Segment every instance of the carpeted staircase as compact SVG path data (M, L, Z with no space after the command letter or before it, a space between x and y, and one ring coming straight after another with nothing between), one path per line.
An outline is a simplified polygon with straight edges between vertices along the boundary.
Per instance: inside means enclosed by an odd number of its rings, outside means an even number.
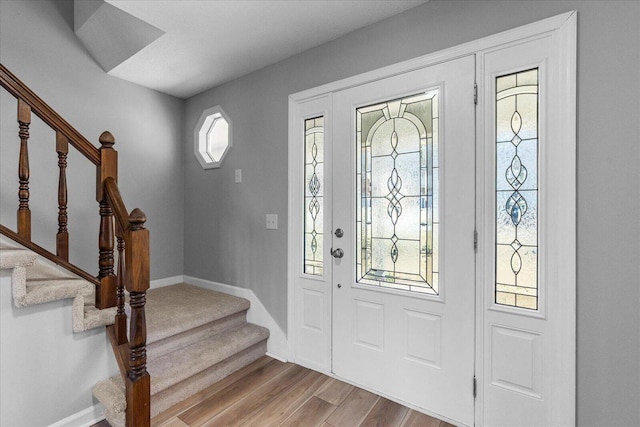
M269 330L246 322L246 316L250 302L244 299L185 284L177 285L148 290L146 308L147 334L147 369L151 377L151 413L152 417L265 355ZM97 311L94 306L94 285L44 261L31 251L2 244L0 248L0 269L13 269L12 278L14 304L18 307L68 298L73 299L73 330L77 332L114 323L115 308ZM113 427L124 426L126 405L124 384L119 374L98 383L92 393L105 406L105 416Z
M72 322L74 332L79 332L98 327L113 324L116 309L97 310L94 306L94 285L48 262L29 250L0 243L0 269L12 269L12 290L15 307L21 307L65 299L73 299Z
M246 313L249 308L249 301L243 299L185 284L179 284L161 288L152 289L147 292L147 368L151 378L151 413L152 417L265 355L269 330L246 322ZM113 427L124 426L125 405L124 383L118 375L99 383L94 388L94 395L105 407L106 417Z

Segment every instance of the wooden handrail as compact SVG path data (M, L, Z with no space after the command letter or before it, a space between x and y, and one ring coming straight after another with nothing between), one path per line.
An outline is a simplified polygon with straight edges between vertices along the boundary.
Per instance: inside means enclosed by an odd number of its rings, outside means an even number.
M99 285L99 281L84 270L72 264L61 259L57 256L33 242L24 238L17 233L3 225L0 224L0 233L33 251L38 254L75 274L95 285Z
M110 177L105 179L104 184L104 190L108 200L113 210L116 221L123 231L127 231L130 227L129 218L129 214L128 214L118 187L114 178Z
M21 81L7 69L4 65L0 64L0 83L5 89L15 97L23 101L30 106L33 112L52 128L61 132L69 141L72 145L94 164L98 166L100 159L98 149L66 121L56 112Z
M117 184L118 154L114 148L115 138L108 132L103 132L99 139L101 146L99 150L72 127L15 76L0 63L0 84L18 100L18 115L20 150L18 173L19 187L18 195L19 207L17 214L18 233L0 224L0 233L6 236L94 284L96 288L95 306L100 309L117 307L114 324L106 328L125 384L127 406L126 411L126 426L148 427L150 423L150 377L146 368L146 320L145 315L146 293L150 286L149 231L145 228L146 216L139 208L128 213ZM66 175L68 144L73 146L97 167L96 198L99 205L100 222L98 242L99 257L98 262L99 272L97 278L68 262L69 235L67 227L67 179ZM31 241L31 211L29 205L29 131L32 111L55 131L59 173L58 188L58 232L56 236L56 255ZM124 292L125 288L129 293L130 318L128 335ZM114 242L117 237L117 273L115 269Z

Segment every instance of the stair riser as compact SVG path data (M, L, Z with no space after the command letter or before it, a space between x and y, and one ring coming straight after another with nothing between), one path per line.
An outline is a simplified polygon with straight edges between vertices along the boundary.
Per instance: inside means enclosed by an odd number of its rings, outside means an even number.
M150 290L147 298L148 314L147 369L151 377L151 411L154 416L208 387L265 355L269 333L266 328L245 322L250 301L184 284L179 284ZM105 407L110 422L115 425L123 425L126 406L124 384L118 375L99 383L93 389L94 395Z
M238 327L225 331L159 358L148 359L147 369L152 378L151 387L152 396L181 382L227 359L232 358L237 354L262 341L268 339L269 334L268 329L246 323Z
M198 392L201 391L236 371L246 366L265 355L268 343L264 340L209 368L156 394L151 396L151 415L152 417L162 412Z
M90 296L94 291L93 285L81 280L68 280L52 280L48 282L39 283L35 284L27 283L26 294L23 298L16 298L15 301L16 306L24 306L40 304L67 299L72 299L81 296Z
M226 317L186 331L147 345L147 356L149 360L152 360L192 344L240 325L246 322L246 310Z
M151 397L151 416L153 417L170 408L174 405L203 390L236 371L250 364L266 354L266 340L252 346L206 370L199 373ZM125 413L106 410L105 415L108 422L114 427L125 427Z

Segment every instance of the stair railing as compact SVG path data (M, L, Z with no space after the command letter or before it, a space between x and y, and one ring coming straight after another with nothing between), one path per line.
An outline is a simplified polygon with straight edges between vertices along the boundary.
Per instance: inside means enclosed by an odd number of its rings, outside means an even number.
M144 427L150 425L150 377L146 369L146 336L145 303L150 280L149 249L149 231L145 229L146 215L137 207L128 214L117 184L118 154L114 148L115 138L108 132L103 132L99 138L101 146L97 148L76 130L5 67L0 63L0 85L17 99L17 119L19 127L18 192L17 232L0 224L0 233L8 237L90 282L96 286L95 306L99 309L117 307L114 324L107 329L126 388L126 422L128 426ZM56 255L31 241L31 218L29 184L30 175L28 143L32 112L41 119L56 133L56 148L59 169L58 192L58 230L56 236ZM99 206L100 223L98 235L98 276L94 276L69 262L69 239L67 205L67 156L70 144L97 167L96 199ZM127 317L125 309L125 289L129 293L130 325L127 335ZM114 269L114 240L117 240L117 273Z

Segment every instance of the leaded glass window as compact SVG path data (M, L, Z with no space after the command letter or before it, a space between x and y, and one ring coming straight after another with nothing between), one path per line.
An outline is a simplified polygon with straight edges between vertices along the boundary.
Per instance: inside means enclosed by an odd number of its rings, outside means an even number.
M304 169L305 173L304 222L304 273L321 277L323 273L323 198L324 132L324 117L318 117L305 120L304 125L305 138L304 140L305 148Z
M439 223L438 200L438 89L428 92L363 107L356 108L357 186L356 240L357 244L357 282L365 284L438 295L438 237Z
M537 213L538 201L538 136L539 120L538 107L539 101L538 68L501 76L496 78L496 222L495 248L496 270L495 304L538 310L538 217Z

